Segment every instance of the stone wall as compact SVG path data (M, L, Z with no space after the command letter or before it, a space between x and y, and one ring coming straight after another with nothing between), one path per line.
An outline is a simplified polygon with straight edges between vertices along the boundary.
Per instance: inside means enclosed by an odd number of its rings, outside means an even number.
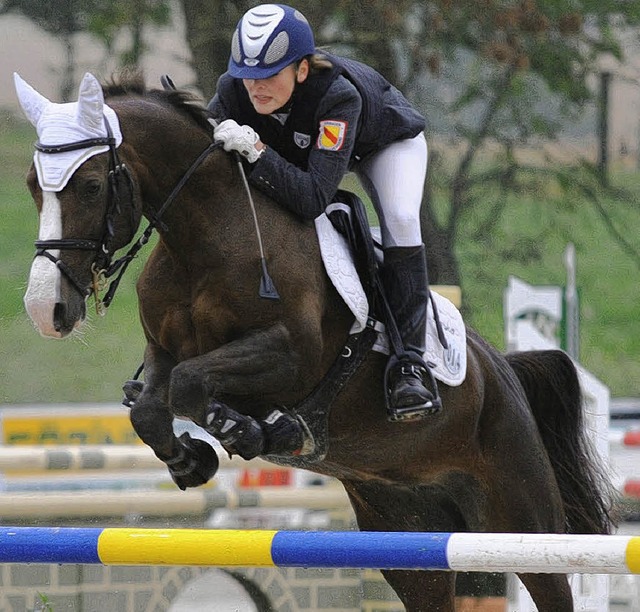
M171 610L171 604L187 585L201 576L218 571L200 567L142 567L87 565L16 565L0 565L0 609L4 612L20 612L51 609L56 612L164 612ZM360 570L344 570L289 568L248 568L232 570L242 585L246 581L260 590L268 598L272 610L279 612L355 612L380 610L400 612L404 609L385 583L375 584L375 602L363 607L365 584ZM213 601L211 610L216 610Z

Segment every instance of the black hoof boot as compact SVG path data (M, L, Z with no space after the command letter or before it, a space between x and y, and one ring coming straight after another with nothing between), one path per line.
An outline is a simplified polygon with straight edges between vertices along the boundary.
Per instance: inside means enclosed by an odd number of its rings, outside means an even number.
M123 405L130 408L135 404L135 402L141 393L144 387L144 382L137 380L128 380L123 386L123 390L125 395L122 401Z
M170 474L175 484L183 491L190 487L196 487L206 483L215 475L219 466L219 461L214 448L208 442L191 437L187 431L178 438L179 446L175 456L169 460L165 460Z
M420 365L404 361L395 365L389 374L389 385L387 390L388 398L388 420L393 422L418 420L441 411L442 404L438 394L436 382L428 369Z
M261 423L265 436L266 441L264 454L281 455L299 455L305 444L305 432L301 424L295 417L276 409L271 412Z
M210 434L220 441L221 445L232 455L236 454L248 460L263 454L265 446L265 435L260 425L253 417L242 414L219 402L214 401L209 404L205 417L204 429Z

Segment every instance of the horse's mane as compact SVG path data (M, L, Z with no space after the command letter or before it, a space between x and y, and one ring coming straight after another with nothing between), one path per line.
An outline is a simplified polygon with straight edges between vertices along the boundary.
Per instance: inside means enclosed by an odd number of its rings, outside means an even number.
M143 71L123 69L101 85L106 101L110 98L134 95L152 99L160 103L169 105L189 117L202 127L208 130L212 129L207 120L212 116L196 95L184 89L167 90L161 89L147 89Z

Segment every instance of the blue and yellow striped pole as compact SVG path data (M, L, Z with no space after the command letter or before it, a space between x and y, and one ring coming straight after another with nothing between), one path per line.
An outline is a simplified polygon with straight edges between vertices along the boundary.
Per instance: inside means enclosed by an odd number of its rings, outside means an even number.
M7 527L0 527L0 563L74 563L116 565L278 566L285 567L400 569L549 573L618 574L640 574L640 536L604 536L541 534L496 534L393 532L336 532L245 530Z

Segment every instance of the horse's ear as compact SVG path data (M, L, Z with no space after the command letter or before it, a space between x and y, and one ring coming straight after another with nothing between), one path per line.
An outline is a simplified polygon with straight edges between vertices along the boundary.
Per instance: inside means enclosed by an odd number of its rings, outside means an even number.
M41 116L46 108L51 102L22 79L18 74L14 72L14 82L17 95L20 105L27 119L36 127Z
M77 118L80 123L90 128L92 132L98 132L102 131L103 121L104 98L102 88L96 77L89 73L85 73L79 88Z

